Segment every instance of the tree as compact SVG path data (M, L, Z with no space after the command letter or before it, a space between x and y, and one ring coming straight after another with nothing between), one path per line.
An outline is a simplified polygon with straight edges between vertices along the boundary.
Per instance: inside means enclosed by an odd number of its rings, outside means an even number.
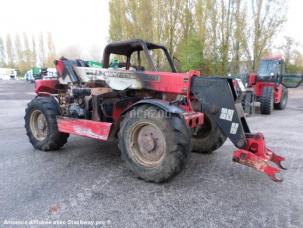
M162 43L166 46L171 54L171 55L175 55L174 54L180 41L180 37L182 37L181 32L182 34L181 26L182 28L181 21L181 12L183 12L179 9L185 10L182 6L182 0L166 0L165 4L162 10L163 35Z
M38 58L39 56L39 62L42 67L44 67L46 63L46 56L44 42L44 37L42 32L40 32L39 39L39 45L38 49L39 53Z
M252 68L254 71L257 69L260 59L267 49L271 48L273 38L275 37L283 24L286 20L286 1L284 0L269 1L259 0L252 0L251 4L252 14L253 21L252 28L253 33L251 34L252 40L252 57ZM247 51L250 52L250 50Z
M247 12L246 5L240 0L235 0L235 8L234 17L233 22L234 20L234 26L232 46L232 67L229 71L234 74L240 73L240 66L241 60L245 55L245 47L247 47L247 45L248 39L246 35L243 35L243 31L245 31L247 24Z
M296 73L303 72L303 55L298 50L301 44L294 39L290 37L287 36L283 38L285 39L284 43L279 47L279 50L281 50L285 58L285 61L288 74L289 73Z
M0 37L0 67L4 67L6 62L5 52L3 39L4 38Z
M21 36L17 33L15 36L15 42L14 46L15 48L16 62L17 67L19 64L23 64L23 49L20 37Z
M285 42L280 48L282 51L284 55L287 66L290 62L292 57L294 47L298 46L298 43L292 38L288 36L284 36Z
M181 64L181 71L185 72L190 70L192 69L196 69L202 71L203 71L204 62L203 57L203 48L201 42L198 37L197 35L192 34L189 38L186 43L185 43L181 46L182 50L180 54L180 59L179 57Z
M36 66L37 61L37 57L36 44L36 40L34 36L33 35L31 39L32 39L31 43L32 41L32 47L31 56L30 60L31 66Z
M32 52L30 47L28 37L26 33L24 31L23 36L24 51L23 54L23 61L26 61L24 62L29 63L31 59L31 52Z
M21 53L21 61L19 61L18 66L20 73L22 74L24 73L32 67L31 61L31 57L32 51L30 47L27 34L25 32L22 34L23 40L23 49Z
M209 50L204 51L209 53L207 57L210 61L210 72L213 74L217 73L217 65L219 61L218 48L218 29L219 17L217 13L218 4L217 0L211 0L207 2L206 8L209 12L209 28L206 32L210 33L205 35L210 37L205 41L206 44L209 48ZM208 23L208 16L207 19L204 23ZM207 28L206 26L208 25L205 25L206 29Z
M109 33L110 39L114 41L118 41L126 37L123 36L123 22L125 18L124 17L125 5L124 0L111 0L109 3L110 19L109 29Z
M182 33L189 33L191 26L190 12L189 5L190 0L186 0L186 4L182 4L183 0L157 0L153 2L149 0L143 0L139 1L133 0L112 0L109 1L110 19L110 23L109 30L110 40L117 40L137 38L148 40L152 40L155 42L161 43L168 47L169 51L173 56L176 51L179 42L185 35L176 35ZM155 58L157 67L163 59L159 53L155 53ZM181 21L185 22L187 26L182 26ZM180 15L180 8L182 12ZM186 13L183 12L187 9Z
M209 5L209 1L199 0L195 3L195 15L194 15L196 19L195 21L196 23L195 25L197 36L200 42L201 54L201 61L203 61L205 57L205 48L207 36L207 23L209 20L209 9L208 11Z
M223 75L227 73L227 66L229 59L229 51L231 50L230 45L232 33L233 17L232 18L233 10L233 1L231 0L227 0L229 1L221 1L219 5L220 10L219 13L219 28L218 32L219 38L218 46L219 50L219 59L220 63L219 74Z
M6 39L6 47L7 59L7 63L8 67L12 67L12 69L15 65L15 55L12 39L10 34L7 34Z
M48 54L46 64L46 66L51 67L55 66L54 65L54 61L56 57L56 52L54 42L52 36L52 35L49 31L47 34L47 40Z
M194 66L211 74L225 75L229 72L237 74L240 70L240 65L243 60L247 62L252 62L251 68L255 70L261 56L265 54L270 49L273 38L275 37L285 20L286 5L286 0L252 0L248 1L234 0L156 0L152 1L142 0L109 0L110 18L110 26L109 28L110 40L120 40L134 38L146 39L166 46L173 58L180 60L181 69L184 70ZM160 66L163 61L163 57L156 52L153 53L156 66Z
M291 56L291 58L288 65L287 64L287 69L288 73L303 73L303 54L296 50L294 50Z

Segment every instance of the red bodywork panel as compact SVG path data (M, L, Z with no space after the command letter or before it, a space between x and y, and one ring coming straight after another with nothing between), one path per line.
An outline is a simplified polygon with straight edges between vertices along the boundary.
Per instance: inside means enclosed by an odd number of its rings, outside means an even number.
M110 132L112 123L106 122L90 121L92 120L77 119L59 116L57 116L57 118L58 130L61 132L73 134L83 136L100 140L105 141L108 139Z
M189 73L181 73L161 72L155 72L145 71L144 73L148 75L155 75L159 76L159 80L151 80L146 84L144 86L145 89L150 89L152 90L166 93L183 94L185 95L189 90L190 92L191 80L193 74Z
M39 93L54 93L57 91L55 90L57 83L58 85L58 80L36 80L35 83L35 93L39 95Z
M256 78L258 76L254 73L250 73L248 77L248 85L246 86L250 87L254 86L256 83Z
M280 103L282 97L282 93L283 87L281 83L278 87L274 82L256 82L255 87L255 92L257 97L263 96L262 95L262 91L264 87L273 87L274 91L274 103Z
M194 128L198 126L199 125L205 124L204 123L204 113L196 112L187 112L183 114L183 116L187 126L190 128Z
M287 169L282 166L281 162L285 160L285 158L280 156L276 154L271 150L267 148L265 142L264 137L262 133L256 133L258 134L251 135L247 137L247 141L245 149L239 149L234 152L233 157L233 161L243 164L256 169L257 170L264 173L270 177L275 181L279 182L283 179L277 179L276 174L280 172L280 169ZM268 162L272 162L276 164L279 168L274 167L270 166Z
M271 82L256 82L255 87L255 92L257 97L262 96L262 91L264 87L271 87L275 88L275 83Z
M63 73L64 71L64 64L62 60L56 60L55 65L56 65L56 69L60 77Z

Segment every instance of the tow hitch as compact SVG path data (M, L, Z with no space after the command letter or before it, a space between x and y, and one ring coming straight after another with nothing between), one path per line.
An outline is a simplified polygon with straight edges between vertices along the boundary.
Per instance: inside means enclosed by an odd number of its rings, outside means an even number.
M286 159L276 154L271 150L267 148L265 142L264 137L262 133L257 133L255 134L247 134L247 141L245 149L239 149L233 152L233 161L254 168L259 171L264 173L270 177L273 181L280 182L283 180L281 176L277 176L278 173L280 173L280 169L286 170L286 168L280 163ZM279 168L274 167L269 164L269 162L275 163Z

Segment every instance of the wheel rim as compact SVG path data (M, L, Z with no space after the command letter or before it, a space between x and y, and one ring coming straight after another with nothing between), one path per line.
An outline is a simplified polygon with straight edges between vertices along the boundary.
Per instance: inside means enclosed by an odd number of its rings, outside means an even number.
M38 141L42 141L47 137L48 131L48 125L44 114L39 110L34 110L36 111L33 111L30 117L30 127L32 134Z
M158 166L161 162L164 156L166 148L166 144L164 136L161 130L155 125L150 123L145 122L136 125L131 129L129 139L129 150L132 157L139 163L145 166L152 167Z

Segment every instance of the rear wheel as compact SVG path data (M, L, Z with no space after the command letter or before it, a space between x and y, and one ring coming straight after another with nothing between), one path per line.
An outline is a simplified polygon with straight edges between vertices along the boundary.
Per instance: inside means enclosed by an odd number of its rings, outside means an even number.
M127 113L121 124L119 135L119 150L120 148L122 158L135 175L147 181L156 182L161 182L167 180L180 172L184 167L188 160L191 149L191 133L182 118L175 116L168 117L163 115L164 112L153 106L145 105L138 107Z
M281 99L279 103L275 103L274 106L275 109L280 110L284 110L286 107L288 99L288 90L285 86L284 88L283 86Z
M30 143L37 149L44 151L52 151L60 149L67 141L69 134L59 132L57 126L56 116L60 114L58 108L56 101L50 97L38 97L31 101L26 109L25 114L25 124L26 132L29 138Z
M274 92L273 87L264 87L262 91L262 94L260 98L260 104L261 102L260 108L261 114L265 114L269 115L273 111L274 101Z
M202 153L210 153L214 151L223 145L226 140L226 136L222 133L219 127L216 123L214 119L211 115L205 115L205 123L201 126L203 127L199 128L197 132L193 134L192 139L192 150L193 152Z

